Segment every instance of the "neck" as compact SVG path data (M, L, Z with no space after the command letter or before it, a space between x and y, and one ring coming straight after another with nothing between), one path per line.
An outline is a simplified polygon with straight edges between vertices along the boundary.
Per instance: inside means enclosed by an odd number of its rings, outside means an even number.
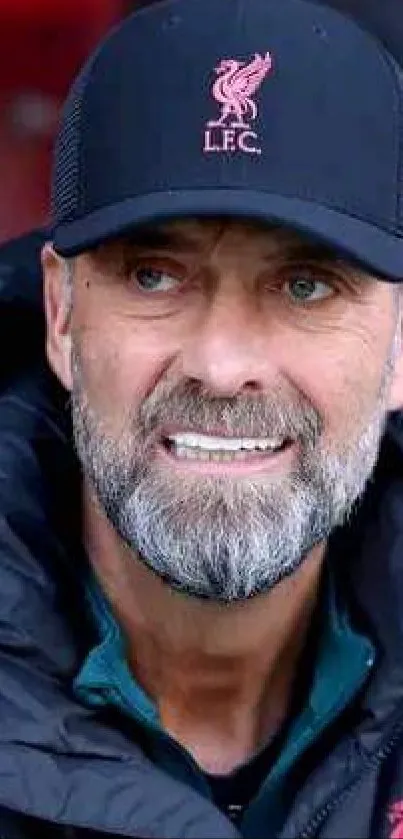
M87 490L84 495L85 542L90 561L126 638L128 662L137 680L157 705L163 727L189 751L204 770L219 774L225 774L244 762L275 735L288 713L299 658L303 649L317 599L325 545L316 547L293 576L284 580L269 592L245 602L226 605L203 601L175 592L148 569L120 540L102 512L96 499Z

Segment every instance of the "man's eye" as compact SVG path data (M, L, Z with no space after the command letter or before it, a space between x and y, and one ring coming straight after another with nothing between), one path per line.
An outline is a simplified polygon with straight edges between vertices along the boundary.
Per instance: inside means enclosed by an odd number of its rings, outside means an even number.
M172 290L180 283L180 279L163 270L150 268L144 267L146 268L138 268L134 271L137 284L143 291L152 292L164 292Z
M313 278L308 276L301 275L297 275L286 282L284 287L288 296L296 303L301 303L312 302L325 299L333 295L335 291L330 284Z

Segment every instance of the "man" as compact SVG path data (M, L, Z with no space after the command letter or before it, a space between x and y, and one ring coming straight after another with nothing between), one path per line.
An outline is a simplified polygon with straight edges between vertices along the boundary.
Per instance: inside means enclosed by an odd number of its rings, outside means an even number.
M135 14L109 36L78 77L66 106L56 151L53 191L53 234L42 250L48 367L43 361L31 286L17 300L15 274L2 270L7 354L1 403L1 545L0 822L4 837L64 836L269 837L400 836L403 822L403 675L401 659L402 445L399 411L403 404L402 310L400 284L403 262L400 110L403 99L402 71L378 41L340 13L304 0L171 0ZM28 326L30 339L29 361L13 353Z

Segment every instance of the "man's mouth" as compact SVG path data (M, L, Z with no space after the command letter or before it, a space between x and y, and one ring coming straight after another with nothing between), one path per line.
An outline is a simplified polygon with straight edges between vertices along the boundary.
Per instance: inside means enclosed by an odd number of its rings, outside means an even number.
M248 462L271 458L285 450L293 442L288 439L261 437L244 437L216 436L189 432L172 434L164 438L165 447L171 455L180 460L186 460L221 463L236 462Z

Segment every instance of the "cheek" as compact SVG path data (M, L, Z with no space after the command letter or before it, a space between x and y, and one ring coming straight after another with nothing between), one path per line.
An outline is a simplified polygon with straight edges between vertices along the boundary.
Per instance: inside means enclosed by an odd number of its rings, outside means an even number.
M386 359L388 355L390 336L389 331L383 335L374 328L354 326L348 329L344 328L331 333L299 335L292 351L292 357L288 356L288 370L295 386L302 391L321 416L324 424L325 435L336 439L343 432L353 431L371 415L377 402Z
M84 388L93 407L105 416L114 416L117 412L138 406L152 391L160 378L169 367L177 352L177 346L162 325L150 325L144 326L134 320L127 323L107 323L103 329L87 327L79 331L76 342L80 355Z

